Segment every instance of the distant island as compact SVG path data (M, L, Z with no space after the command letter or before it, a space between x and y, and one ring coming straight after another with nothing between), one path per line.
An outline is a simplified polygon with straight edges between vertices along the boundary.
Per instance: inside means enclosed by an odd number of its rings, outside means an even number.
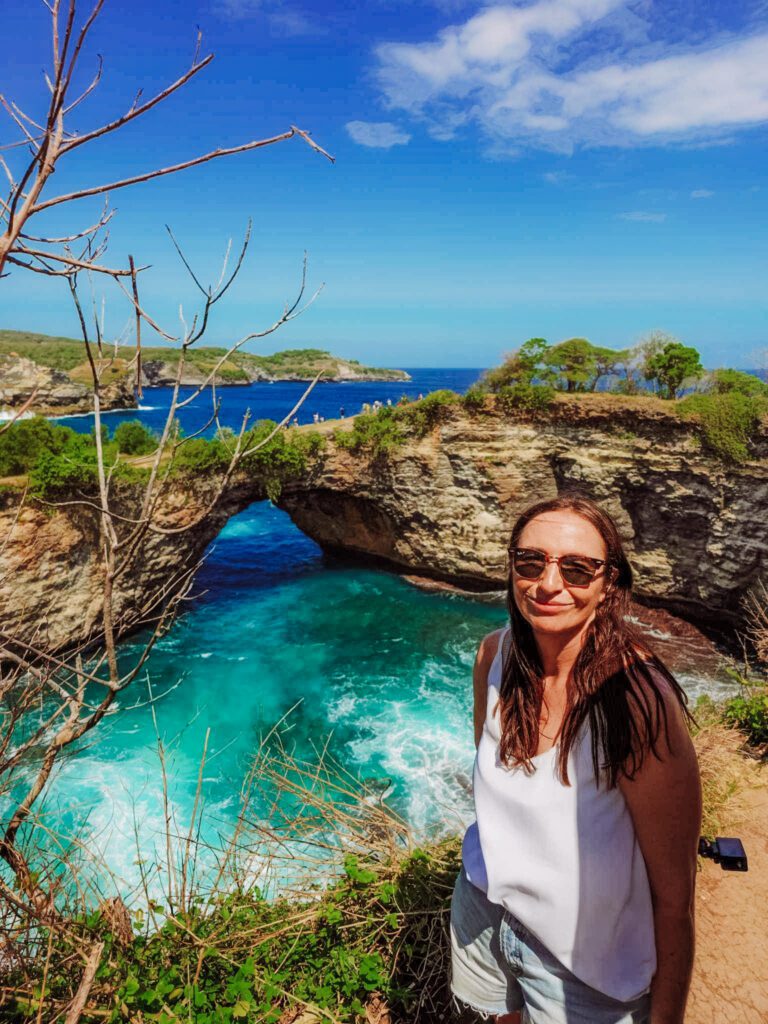
M19 408L35 390L34 411L62 413L90 411L91 405L91 370L85 355L82 341L18 331L0 330L0 406L9 411ZM321 348L287 349L267 356L243 351L234 352L219 366L213 379L216 386L245 385L255 382L290 381L310 381L322 372L321 381L408 381L411 376L403 370L363 366L358 360L342 359ZM104 408L135 408L135 366L131 365L135 355L134 346L105 346L105 357L101 360ZM167 386L176 382L180 350L163 346L142 347L141 382L143 387ZM226 353L226 348L206 346L188 351L181 381L183 385L198 385L204 382Z

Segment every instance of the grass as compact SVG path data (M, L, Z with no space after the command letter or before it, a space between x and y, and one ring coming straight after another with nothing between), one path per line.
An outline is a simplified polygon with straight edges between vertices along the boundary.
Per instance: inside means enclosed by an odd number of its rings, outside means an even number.
M80 983L87 954L96 949L100 965L86 1002L82 1021L170 1022L281 1024L309 1011L312 1020L354 1024L370 1018L371 1008L390 1008L396 1020L430 1023L440 1020L448 1003L448 960L447 925L451 893L459 865L460 844L457 838L416 845L406 825L355 777L323 753L305 763L288 754L278 739L263 746L243 787L243 805L234 834L217 854L218 875L199 882L195 863L199 817L186 828L169 821L169 860L147 863L142 905L121 916L130 924L116 929L114 906L104 903L99 910L70 904L66 927L13 932L19 963L4 988L10 1021L31 1022L44 1012L46 1020L67 1007ZM286 879L279 893L264 891L274 877ZM269 819L263 822L256 807L270 807Z

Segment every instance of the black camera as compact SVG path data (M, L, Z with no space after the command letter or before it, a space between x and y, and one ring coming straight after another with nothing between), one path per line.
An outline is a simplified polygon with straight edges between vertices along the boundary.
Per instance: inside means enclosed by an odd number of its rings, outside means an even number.
M723 870L736 871L748 871L748 862L745 850L740 840L736 838L730 838L718 837L711 841L701 836L699 843L699 855L713 860L720 865Z

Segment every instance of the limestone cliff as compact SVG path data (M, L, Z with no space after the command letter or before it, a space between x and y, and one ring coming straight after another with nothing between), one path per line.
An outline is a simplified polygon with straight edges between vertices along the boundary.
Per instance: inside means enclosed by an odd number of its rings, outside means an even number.
M723 625L739 623L743 595L760 579L768 584L768 436L762 435L754 462L730 468L702 451L695 430L657 403L561 396L552 411L538 419L511 419L490 408L470 416L460 405L446 408L443 420L424 436L413 436L384 458L344 450L330 439L325 449L301 476L284 485L279 502L299 527L329 552L379 560L394 569L475 590L500 590L506 582L506 539L515 516L529 503L575 486L603 503L616 518L628 546L641 598L697 621ZM0 630L6 638L16 635L50 651L93 639L100 618L103 572L99 556L97 522L93 510L75 504L52 511L29 503L19 512L19 491L0 494ZM149 536L141 557L119 581L116 604L127 631L140 625L147 606L179 572L194 565L230 516L266 496L263 482L242 473L206 521L186 533ZM161 522L172 527L192 522L209 501L214 481L198 478L174 485L164 501ZM136 494L126 488L117 511L128 518L136 514Z
M30 359L11 353L0 353L0 408L10 412L20 408L34 393L33 410L38 415L63 415L92 412L93 408L92 388L60 370L39 364ZM136 407L136 403L131 378L121 375L102 389L102 407L107 409Z
M478 590L499 589L505 585L507 540L512 522L525 505L574 487L601 502L615 516L631 554L639 597L695 619L715 623L739 621L743 596L759 579L768 580L768 438L762 437L758 459L740 467L727 467L702 451L696 432L657 401L636 402L601 396L560 397L552 411L537 421L515 421L490 409L471 417L458 406L448 407L445 420L424 437L414 437L384 458L375 459L330 445L307 479L287 486L280 502L300 528L328 551L376 558L400 570Z
M0 511L0 632L3 644L14 645L15 637L49 653L96 639L100 628L103 603L103 570L99 549L98 520L91 508L74 504L53 510L27 502L19 509L19 493L5 493ZM206 520L186 532L168 535L148 534L138 556L116 583L114 607L124 634L143 626L178 577L196 564L229 517L265 495L259 483L250 480L233 485ZM173 486L165 496L156 523L167 528L177 528L194 522L210 502L213 483L199 480ZM113 510L126 517L136 516L138 492L124 486ZM129 527L116 520L118 530L123 536Z

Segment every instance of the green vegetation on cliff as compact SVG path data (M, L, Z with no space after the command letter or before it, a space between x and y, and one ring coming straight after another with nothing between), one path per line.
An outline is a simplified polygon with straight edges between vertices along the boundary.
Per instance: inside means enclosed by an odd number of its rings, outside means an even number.
M616 433L626 437L634 436L645 424L657 433L660 413L674 430L676 424L695 433L704 452L727 464L740 465L755 457L755 443L761 434L768 411L768 386L755 377L735 371L715 371L716 389L691 395L673 402L661 402L658 397L646 394L624 396L603 392L590 394L590 413L600 420L601 429L610 431L614 421ZM418 401L403 400L396 406L356 416L349 427L338 428L332 435L336 445L351 451L381 457L403 446L411 438L422 437L437 425L454 417L462 410L474 418L500 414L506 419L543 423L569 421L586 401L587 393L576 393L560 398L554 385L498 374L489 388L487 379L471 387L464 396L448 391L435 392Z
M383 380L406 380L409 376L401 370L367 367L354 360L344 360L321 348L287 349L267 356L243 351L232 353L216 371L219 382L247 384L254 376L262 374L269 378L289 378L312 379L322 370L326 377L345 376L368 376ZM90 373L82 341L15 331L0 331L0 354L21 356L39 364L66 372L77 382L90 383ZM189 371L204 376L212 372L226 352L225 348L205 346L190 348L184 364ZM161 364L172 370L179 366L180 350L169 346L145 346L142 350L143 365ZM119 346L114 360L109 368L114 378L129 372L129 364L136 352L130 346ZM114 354L114 349L107 347L108 355Z
M11 424L0 436L0 477L27 476L31 495L50 502L77 493L94 496L98 485L97 451L93 433L86 435L39 417ZM321 450L325 440L318 433L279 429L272 420L259 421L242 438L240 451L244 454L238 471L257 474L263 479L268 496L276 499L284 482L305 470L308 460ZM101 429L105 466L116 484L142 482L148 474L148 456L157 450L158 438L137 419L120 424L110 439L106 426ZM222 430L213 438L178 438L181 442L174 450L171 477L177 480L225 472L234 454L236 439L232 431ZM170 459L170 449L164 460Z

